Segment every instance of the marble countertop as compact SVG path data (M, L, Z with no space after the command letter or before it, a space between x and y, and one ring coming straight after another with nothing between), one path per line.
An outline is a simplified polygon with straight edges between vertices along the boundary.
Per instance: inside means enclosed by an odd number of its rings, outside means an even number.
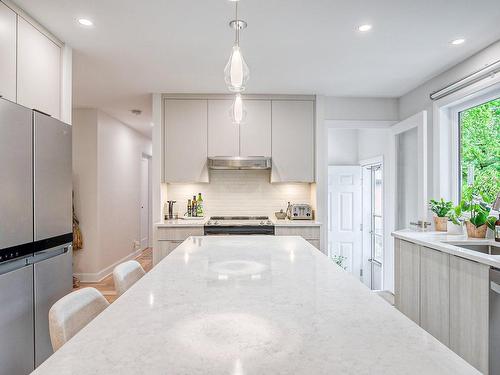
M500 255L490 255L460 247L460 245L486 245L499 246L500 244L493 239L468 239L465 234L457 235L448 234L445 232L424 232L414 231L406 229L393 232L391 236L404 240L454 255L498 268L500 268Z
M272 221L275 226L295 226L302 227L317 226L321 226L321 223L317 221L313 220L293 220L285 219L281 220L276 218L274 214L270 216L270 220Z
M244 375L261 374L427 374L474 374L478 372L457 355L386 302L300 237L248 236L216 236L212 237L190 237L37 369L34 373L40 375L127 374L225 374Z

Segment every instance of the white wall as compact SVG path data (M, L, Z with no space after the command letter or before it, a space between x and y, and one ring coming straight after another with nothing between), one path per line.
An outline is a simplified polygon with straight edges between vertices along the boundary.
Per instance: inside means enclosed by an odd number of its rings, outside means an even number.
M434 128L433 119L434 115L432 102L429 96L432 92L436 91L484 67L484 66L500 60L500 40L441 74L425 82L418 87L404 95L399 100L399 113L400 119L405 119L423 110L427 110L428 116L427 122L428 126L428 188L429 196L438 198L438 193L435 189L434 179L438 178L435 173L433 166L433 156L436 151L437 145L433 145L433 138Z
M73 135L74 153L73 157L74 175L74 188L77 199L76 212L80 220L85 248L75 253L75 273L84 281L98 281L111 272L115 264L134 256L135 251L134 242L139 241L140 233L140 167L143 153L151 155L151 142L139 133L119 121L100 111L93 109L74 110L74 131Z
M358 164L358 129L340 129L330 128L328 131L328 165L354 165Z
M176 211L181 215L187 211L187 200L192 198L194 194L202 193L206 215L211 216L230 215L263 215L274 216L274 212L286 209L288 201L295 203L311 203L311 186L307 183L290 183L270 184L270 171L253 171L249 170L235 171L211 170L210 175L210 184L166 184L167 196L168 200L176 200Z
M330 120L362 120L377 121L398 120L399 118L398 107L398 100L395 98L365 98L343 97L325 97L325 119Z

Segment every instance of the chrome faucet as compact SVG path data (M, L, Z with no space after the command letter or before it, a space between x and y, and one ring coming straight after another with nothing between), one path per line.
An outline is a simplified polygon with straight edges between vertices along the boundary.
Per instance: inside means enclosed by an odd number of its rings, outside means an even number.
M410 222L410 225L413 225L419 228L420 229L425 231L431 224L430 222L422 221L423 220L418 220L418 222Z

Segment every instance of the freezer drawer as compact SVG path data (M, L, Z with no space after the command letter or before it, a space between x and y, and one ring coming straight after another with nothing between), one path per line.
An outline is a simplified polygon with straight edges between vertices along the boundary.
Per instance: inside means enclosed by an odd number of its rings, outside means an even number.
M33 371L34 367L33 314L33 265L27 265L25 259L20 259L0 265L0 375L26 375Z
M71 292L72 288L72 248L70 243L65 245L57 247L36 253L34 257L34 277L35 329L35 366L39 366L43 362L53 353L49 332L48 315L51 306L61 298Z
M34 121L34 187L35 241L61 236L72 232L72 137L71 126L50 117L33 111Z
M32 169L32 114L30 110L10 102L4 99L0 99L0 211L0 262L11 259L10 253L15 257L15 253L22 250L22 245L30 244L33 240ZM22 256L27 254L18 254Z

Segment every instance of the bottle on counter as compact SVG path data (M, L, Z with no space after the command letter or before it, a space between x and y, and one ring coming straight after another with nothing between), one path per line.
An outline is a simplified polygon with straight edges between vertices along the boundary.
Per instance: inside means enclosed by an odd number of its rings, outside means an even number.
M203 201L201 193L198 193L198 197L196 202L197 206L197 215L198 217L202 217L204 216Z
M192 216L192 206L191 199L188 199L187 208L187 216L190 217Z
M191 207L192 217L196 217L197 215L197 205L196 196L194 195L192 200L191 203Z

